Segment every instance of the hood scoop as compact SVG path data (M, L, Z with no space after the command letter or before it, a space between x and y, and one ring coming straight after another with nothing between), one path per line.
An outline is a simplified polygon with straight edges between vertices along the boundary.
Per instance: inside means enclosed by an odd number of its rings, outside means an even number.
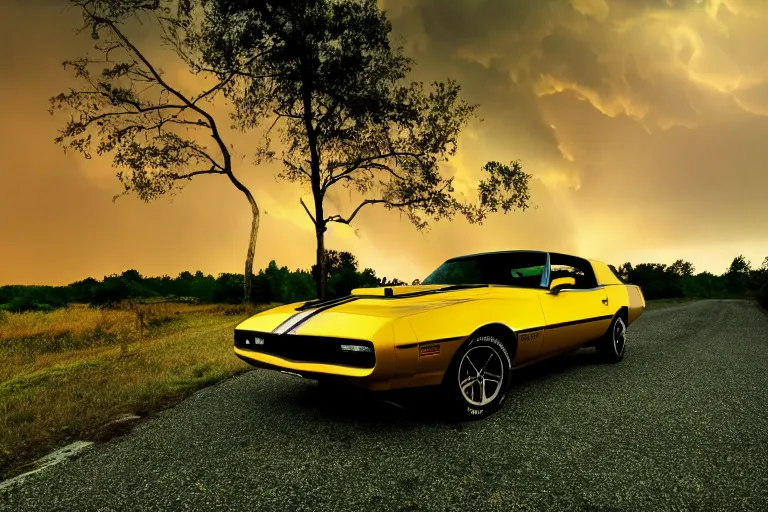
M408 285L384 287L366 288L358 288L351 291L352 296L380 297L391 298L403 296L412 296L465 289L489 287L486 285L456 285L436 284L434 285Z
M430 291L435 291L446 287L446 285L402 285L400 286L377 287L369 288L356 288L351 291L351 295L356 296L370 296L393 297Z

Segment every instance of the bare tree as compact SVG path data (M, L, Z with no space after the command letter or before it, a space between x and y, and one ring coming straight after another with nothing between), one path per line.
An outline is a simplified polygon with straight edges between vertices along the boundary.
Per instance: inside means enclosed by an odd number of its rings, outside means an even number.
M132 194L146 202L178 192L190 180L201 175L223 175L245 196L251 209L252 220L245 265L244 300L250 299L252 269L260 218L260 212L253 194L234 174L232 156L211 110L211 102L221 97L226 87L245 70L230 66L224 74L205 66L197 51L196 43L200 29L190 0L69 0L69 5L82 13L80 32L89 31L94 41L94 53L63 62L65 69L72 70L79 83L77 87L51 98L51 113L63 110L70 112L71 116L56 139L56 143L91 158L93 153L111 156L117 175L125 190L121 195ZM141 30L158 37L163 47L172 49L191 76L207 77L209 86L194 93L187 92L173 82L137 43L138 38L130 35L130 24L140 24Z

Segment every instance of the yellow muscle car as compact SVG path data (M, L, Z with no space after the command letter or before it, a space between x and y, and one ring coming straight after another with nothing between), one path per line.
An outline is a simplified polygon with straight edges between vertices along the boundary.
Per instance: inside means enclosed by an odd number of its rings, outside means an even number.
M453 412L467 419L485 417L500 406L508 389L512 370L572 350L595 345L598 355L607 362L620 362L625 352L626 328L645 310L645 300L639 287L622 283L606 264L569 255L537 251L506 251L462 256L447 260L428 276L421 285L354 289L350 296L330 300L288 304L255 315L235 327L234 353L249 364L317 380L339 380L375 391L411 387L440 385Z

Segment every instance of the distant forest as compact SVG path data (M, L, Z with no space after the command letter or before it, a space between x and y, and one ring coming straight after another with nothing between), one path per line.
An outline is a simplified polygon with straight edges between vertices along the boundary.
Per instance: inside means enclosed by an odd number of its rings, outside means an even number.
M222 273L216 277L200 272L181 272L178 276L144 277L136 270L128 270L120 274L106 276L101 280L89 278L63 286L39 286L9 285L0 287L0 309L12 312L53 310L74 303L86 303L93 306L110 307L125 301L169 300L208 303L242 303L243 274ZM641 286L646 299L681 298L755 298L768 309L768 256L759 268L754 269L744 256L737 256L723 274L715 275L708 272L695 273L695 268L690 262L679 260L670 265L645 262L634 266L630 263L611 268L622 281ZM271 261L267 267L253 276L252 301L258 303L286 303L316 299L314 275L318 268L292 271ZM357 260L351 253L328 250L328 293L330 298L348 295L353 288L405 285L404 281L377 276L372 268L359 269Z

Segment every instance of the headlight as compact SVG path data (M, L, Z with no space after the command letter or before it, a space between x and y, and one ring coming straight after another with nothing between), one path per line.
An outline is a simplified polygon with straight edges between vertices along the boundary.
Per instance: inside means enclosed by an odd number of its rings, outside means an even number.
M341 344L341 350L347 352L372 352L372 348L368 346L359 345L355 345Z

